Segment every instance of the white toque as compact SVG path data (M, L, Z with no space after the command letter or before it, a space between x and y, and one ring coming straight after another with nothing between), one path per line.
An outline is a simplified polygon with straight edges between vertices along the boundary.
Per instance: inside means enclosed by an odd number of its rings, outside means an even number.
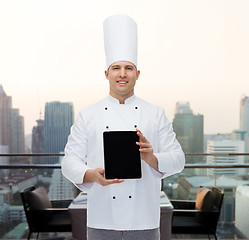
M103 24L104 36L104 40L106 59L107 70L111 64L118 61L128 61L132 63L137 67L137 24L133 19L126 15L114 15L105 19Z

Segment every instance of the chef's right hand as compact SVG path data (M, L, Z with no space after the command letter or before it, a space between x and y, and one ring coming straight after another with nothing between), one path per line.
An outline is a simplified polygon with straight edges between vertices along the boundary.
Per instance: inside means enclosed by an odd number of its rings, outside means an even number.
M104 174L104 169L100 168L96 168L98 169L88 169L85 173L83 182L85 183L88 182L95 182L103 186L106 186L111 184L124 182L124 180L122 179L113 179L109 180L105 179Z

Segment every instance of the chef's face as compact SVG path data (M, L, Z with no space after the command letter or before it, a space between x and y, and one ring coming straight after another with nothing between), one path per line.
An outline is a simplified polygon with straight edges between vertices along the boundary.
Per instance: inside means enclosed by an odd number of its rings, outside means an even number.
M110 65L109 69L105 71L105 75L106 77L109 81L110 85L110 95L120 100L120 103L124 103L124 100L130 97L134 94L134 88L136 81L140 75L140 71L136 69L135 65L129 62L125 61L119 61Z

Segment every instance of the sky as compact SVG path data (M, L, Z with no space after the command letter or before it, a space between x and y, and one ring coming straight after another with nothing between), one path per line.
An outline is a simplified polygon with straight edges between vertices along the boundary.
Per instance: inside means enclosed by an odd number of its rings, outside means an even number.
M80 0L0 0L0 83L3 87L7 95L12 96L13 107L20 109L20 115L24 116L26 134L30 134L40 116L40 111L44 115L45 103L53 101L74 102L75 117L81 109L107 96L109 92L109 84L104 75L105 66L105 58L103 38L103 22L105 18L113 14L127 14L137 22L138 28L138 67L141 72L135 88L135 94L147 101L163 107L169 120L173 121L176 102L189 102L194 114L204 114L204 134L228 133L239 128L240 100L243 94L249 95L249 1L245 0L155 0L151 1L117 0L94 0L88 1Z

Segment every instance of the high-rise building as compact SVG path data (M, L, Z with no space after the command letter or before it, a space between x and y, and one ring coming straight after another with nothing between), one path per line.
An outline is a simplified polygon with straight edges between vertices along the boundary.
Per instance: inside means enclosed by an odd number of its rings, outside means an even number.
M72 103L62 102L48 102L50 103L46 103L45 110L44 133L44 153L57 153L64 152L64 149L67 142L67 139L70 133L70 129L73 123L74 115L73 105ZM51 161L49 162L51 163L55 163L59 161L58 157L57 160Z
M0 85L0 145L4 146L8 146L9 144L9 130L10 114L10 110L12 107L12 100L10 96L7 96L3 89L2 85Z
M203 132L203 115L197 114L198 115L193 114L193 112L190 108L190 104L187 102L182 103L178 102L176 105L175 115L173 121L173 127L176 134L177 139L181 145L185 153L203 153L203 143L204 139Z
M226 156L226 153L244 153L244 141L238 140L221 140L219 141L208 141L207 144L207 153L220 153L220 154L224 153L224 156L208 156L207 159L207 164L243 164L244 162L244 156ZM213 176L234 175L234 176L239 175L243 175L247 172L245 172L245 168L218 168L216 169L212 168L208 168L207 173L208 176Z
M245 131L249 133L249 97L244 95L244 97L243 95L240 101L240 129L241 131Z
M24 119L23 117L19 115L19 109L11 109L10 112L11 112L10 117L10 140L9 144L10 148L10 153L24 153L25 151L24 129Z
M204 147L203 145L204 141L203 118L203 115L197 114L193 114L193 111L191 110L189 102L177 102L173 122L173 127L176 134L176 137L180 144L185 154L186 153L203 153ZM201 156L186 156L186 163L203 163L203 157ZM204 174L201 170L197 169L187 169L183 172L187 175L193 175L195 174L200 175Z
M12 99L11 97L6 95L5 91L3 89L2 85L0 85L0 145L4 146L8 146L9 150L9 153L24 153L25 149L24 134L24 119L23 117L19 115L19 109L13 109L12 106Z
M35 122L37 122L37 126L34 126L32 130L32 153L44 153L44 120L40 119ZM39 156L36 156L32 158L32 162L36 164L42 164L42 162L43 158Z

